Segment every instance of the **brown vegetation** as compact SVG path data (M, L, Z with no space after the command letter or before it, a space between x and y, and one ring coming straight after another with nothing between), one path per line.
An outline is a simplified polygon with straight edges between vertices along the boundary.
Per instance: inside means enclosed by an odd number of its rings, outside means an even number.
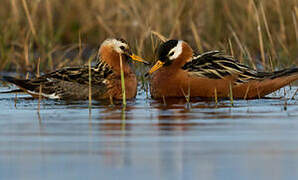
M264 65L267 70L278 67L298 65L298 0L261 0L257 1L251 0L162 0L158 1L146 0L69 0L65 1L57 0L2 0L0 8L0 70L34 71L39 58L41 58L40 71L48 71L66 65L70 66L88 63L88 56L84 62L81 58L73 58L72 53L82 55L86 43L97 48L103 40L109 37L118 36L126 38L138 53L148 60L154 60L154 50L159 42L157 38L151 34L152 30L170 38L184 39L201 52L216 49L222 50L237 57L241 61L252 66Z

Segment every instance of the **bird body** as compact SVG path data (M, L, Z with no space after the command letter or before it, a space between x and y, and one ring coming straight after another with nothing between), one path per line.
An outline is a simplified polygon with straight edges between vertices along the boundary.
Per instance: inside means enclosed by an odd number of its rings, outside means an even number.
M190 46L184 41L170 40L160 46L158 52L159 61L152 68L149 72L152 76L150 83L150 89L152 97L156 99L166 97L181 97L188 96L192 97L211 98L217 97L222 98L228 98L232 95L236 99L250 99L261 98L298 79L298 68L291 68L273 72L260 72L241 64L236 61L231 57L223 55L217 51L212 51L204 53L198 56L193 55L193 52Z
M126 97L127 99L131 99L135 97L137 90L137 80L135 74L130 67L129 63L129 59L140 61L147 63L137 56L132 54L127 43L122 39L107 39L102 44L99 50L97 66L89 68L89 66L63 68L48 74L28 80L5 76L1 79L3 80L17 85L20 89L34 97L39 97L39 95L46 98L55 99L78 100L84 100L88 99L90 92L93 100L94 99L96 100L113 98L116 99L122 99L120 59L122 57L124 75L125 79ZM91 85L89 82L90 78L91 78ZM91 86L91 92L88 87Z

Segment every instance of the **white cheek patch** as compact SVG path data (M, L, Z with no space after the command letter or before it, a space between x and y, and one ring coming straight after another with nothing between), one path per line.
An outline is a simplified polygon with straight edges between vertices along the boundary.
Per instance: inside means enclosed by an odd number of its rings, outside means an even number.
M181 55L182 51L182 45L183 41L181 40L179 40L177 46L174 48L172 50L169 54L172 52L174 52L174 54L168 58L171 60L173 60L177 58Z
M113 47L114 50L118 53L123 53L123 52L120 48L120 46L125 46L123 47L127 48L127 45L122 42L117 40L118 39L107 39L109 40L105 40L102 44L101 46L108 46Z
M123 53L123 51L119 48L122 46L126 47L127 46L123 43L119 41L114 39L114 42L112 46L117 53Z

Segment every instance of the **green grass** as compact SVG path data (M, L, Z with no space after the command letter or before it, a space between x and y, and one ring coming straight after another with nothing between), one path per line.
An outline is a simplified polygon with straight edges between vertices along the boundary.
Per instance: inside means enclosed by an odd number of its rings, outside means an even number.
M40 71L49 71L65 65L70 66L88 63L79 57L69 60L62 53L76 46L80 53L85 43L97 48L104 39L115 36L127 39L135 51L147 60L155 60L154 52L160 42L156 36L152 37L151 31L155 31L167 37L186 40L196 49L203 51L218 49L224 51L229 54L233 53L239 60L251 66L265 65L265 69L269 70L289 66L298 65L298 0L261 0L257 1L251 0L162 0L158 1L144 0L69 0L65 1L57 0L3 0L0 9L0 70L15 70L19 72L36 71L36 65L40 56L41 60Z

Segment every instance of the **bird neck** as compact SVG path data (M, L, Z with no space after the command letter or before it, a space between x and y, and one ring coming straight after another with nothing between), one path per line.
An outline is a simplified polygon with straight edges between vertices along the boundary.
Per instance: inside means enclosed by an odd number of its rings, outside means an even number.
M123 55L119 56L121 55L112 49L113 48L107 47L101 47L100 50L100 56L103 61L104 61L111 67L115 74L119 74L119 76L121 72L120 61L120 56L122 59L122 66L124 74L128 74L132 72L130 67L128 63L127 62L127 58Z

